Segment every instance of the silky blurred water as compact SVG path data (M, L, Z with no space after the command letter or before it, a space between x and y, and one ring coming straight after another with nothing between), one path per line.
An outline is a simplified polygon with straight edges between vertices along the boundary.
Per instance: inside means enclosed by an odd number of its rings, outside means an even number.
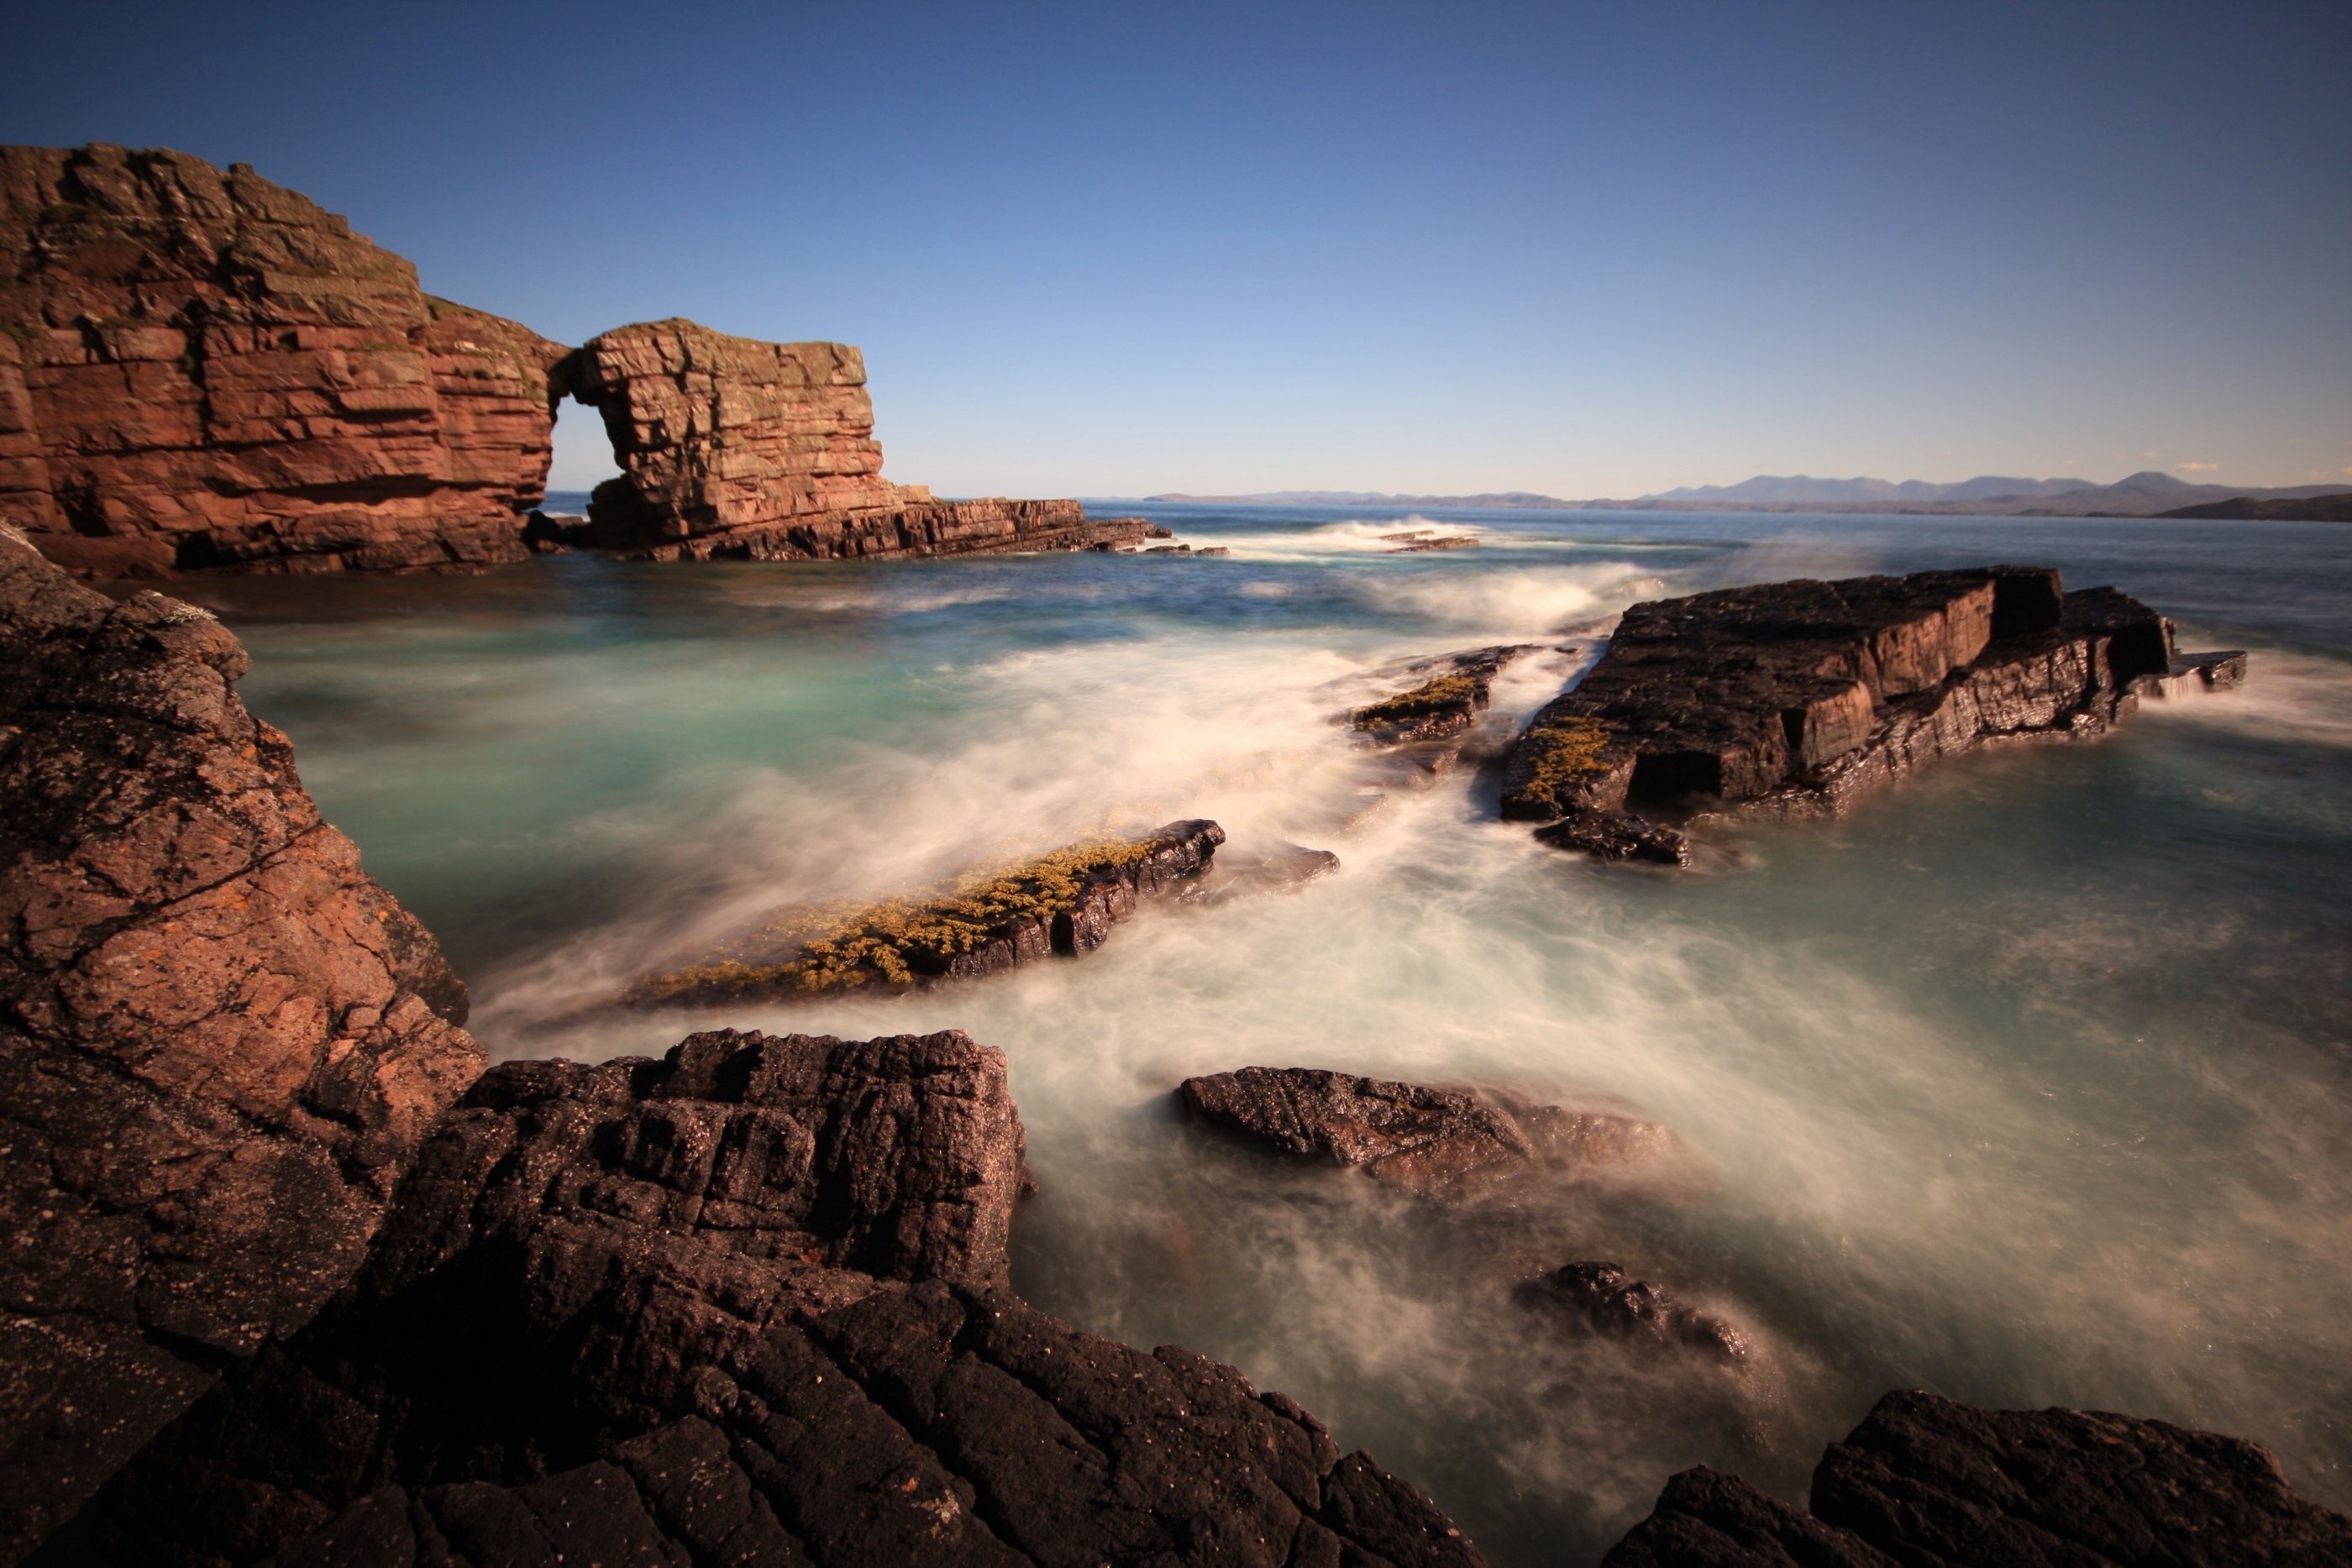
M1993 1405L2099 1406L2219 1428L2268 1444L2307 1493L2352 1505L2352 529L2323 524L1365 510L1154 505L1138 507L1229 559L1039 557L862 566L634 565L563 556L471 579L189 582L252 648L247 703L293 735L306 783L474 987L476 1032L497 1055L656 1053L695 1026L788 1028L856 1035L959 1026L1007 1051L1041 1189L1016 1222L1016 1284L1081 1327L1229 1360L1435 1494L1498 1563L1590 1562L1675 1470L1706 1461L1799 1500L1819 1450L1896 1385ZM2113 582L2179 619L2182 645L2253 651L2242 692L2148 708L2106 743L1990 753L1946 766L1834 822L1715 831L1706 870L1674 876L1581 863L1495 820L1491 781L1465 771L1421 791L1385 789L1332 719L1398 657L1514 640L1574 649L1520 664L1496 697L1507 716L1542 702L1633 600L1743 581L1997 562L2055 563L2074 587ZM1343 871L1291 894L1143 914L1092 956L927 995L652 1016L604 1007L620 983L786 902L897 891L991 857L1194 814L1223 821L1233 857L1288 841L1337 850ZM1433 1214L1339 1172L1294 1170L1181 1124L1170 1095L1181 1076L1250 1064L1331 1066L1632 1111L1670 1125L1684 1155L1469 1216ZM1613 1260L1748 1327L1759 1354L1743 1375L1579 1340L1512 1303L1514 1281L1573 1258ZM1423 527L1477 534L1475 549L1400 556L1380 535Z

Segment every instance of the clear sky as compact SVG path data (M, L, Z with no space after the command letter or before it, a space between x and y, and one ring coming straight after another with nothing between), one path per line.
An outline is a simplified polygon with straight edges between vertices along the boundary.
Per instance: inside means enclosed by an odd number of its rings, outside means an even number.
M845 340L865 349L891 476L948 493L1123 495L1305 487L1608 497L1775 472L1953 479L1984 472L2111 479L2144 466L2249 486L2352 477L2352 4L2035 4L1060 5L12 5L0 141L160 145L257 166L416 262L429 288L572 341L630 320L680 314L751 337ZM562 426L556 484L584 485L609 468L590 421Z

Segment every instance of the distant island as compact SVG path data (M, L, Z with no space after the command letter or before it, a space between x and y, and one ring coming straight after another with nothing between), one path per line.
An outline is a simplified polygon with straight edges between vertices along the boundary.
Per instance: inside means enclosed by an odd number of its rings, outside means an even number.
M1869 513L1904 515L1980 515L2156 517L2343 520L2345 494L2337 485L2262 489L2192 484L2151 469L2106 485L2078 478L2040 479L1988 476L1946 484L1917 480L1759 476L1731 486L1686 486L1631 498L1575 500L1521 491L1448 496L1324 490L1297 490L1235 495L1159 494L1144 498L1153 502L1618 510Z

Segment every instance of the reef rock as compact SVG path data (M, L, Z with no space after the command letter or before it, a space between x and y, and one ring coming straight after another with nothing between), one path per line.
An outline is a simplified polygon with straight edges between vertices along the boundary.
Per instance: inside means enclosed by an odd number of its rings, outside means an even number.
M1617 1163L1665 1150L1671 1138L1663 1127L1628 1118L1485 1098L1473 1092L1379 1080L1314 1069L1249 1067L1184 1081L1178 1092L1191 1115L1267 1143L1290 1155L1361 1169L1375 1179L1423 1197L1451 1199L1470 1196L1491 1183L1543 1168Z
M655 558L806 559L1115 548L1141 542L1150 526L1139 517L1090 522L1076 501L936 500L923 487L897 486L885 479L862 358L857 349L835 343L773 343L728 336L685 319L670 319L608 330L582 347L564 371L572 393L600 411L624 475L599 486L591 502L591 532L598 545Z
M250 716L233 692L248 662L236 641L209 613L151 592L116 603L72 582L13 529L0 530L0 1562L21 1554L227 1365L300 1326L357 1269L394 1185L435 1122L482 1068L481 1053L461 1028L467 997L428 934L361 870L358 854L302 791L285 736Z
M804 997L866 987L905 987L984 976L1051 956L1077 956L1101 946L1113 925L1131 916L1144 899L1192 890L1207 871L1225 833L1213 821L1188 820L1171 823L1136 840L1093 840L1040 856L970 873L946 893L918 899L897 899L847 911L784 911L764 930L733 946L751 956L732 956L646 977L632 987L625 999L639 1004Z
M1169 1345L1149 1354L1071 1330L1006 1291L1004 1241L1019 1182L1022 1136L1000 1053L955 1032L861 1042L724 1032L691 1037L659 1061L508 1063L487 1073L425 1152L363 1276L341 1301L280 1356L229 1380L107 1491L87 1522L91 1552L100 1562L179 1563L277 1553L279 1564L535 1562L821 1563L1368 1563L1473 1564L1478 1556L1431 1502L1359 1453L1343 1458L1313 1417L1224 1366Z
M1604 1261L1570 1262L1521 1287L1519 1298L1532 1307L1568 1315L1602 1334L1695 1350L1725 1362L1741 1362L1748 1354L1748 1339L1736 1326L1722 1318L1685 1306L1666 1288L1633 1278L1620 1265Z
M1352 711L1348 716L1351 727L1377 745L1388 746L1449 739L1470 730L1489 704L1494 679L1513 660L1538 650L1534 643L1485 648L1416 660L1398 667L1396 673L1418 678L1417 685Z
M1988 1411L1915 1391L1888 1394L1853 1434L1829 1449L1812 1477L1810 1517L1736 1479L1702 1468L1674 1476L1653 1511L1604 1558L1604 1568L1762 1568L1796 1563L1828 1568L1964 1568L1994 1563L2157 1565L2315 1565L2352 1561L2352 1521L2294 1493L2267 1450L2239 1439L2117 1415L2068 1410Z
M21 527L51 559L87 574L141 575L207 568L272 571L441 570L524 559L520 520L544 492L557 389L551 373L568 350L515 323L425 295L411 264L352 232L345 220L236 164L226 172L186 154L95 145L75 150L0 147L0 521Z
M1998 568L1832 581L1798 580L1637 604L1626 612L1605 654L1579 685L1540 709L1507 759L1501 807L1506 817L1555 823L1540 838L1601 856L1678 862L1688 858L1685 838L1669 824L1705 809L1756 813L1838 811L1863 790L1986 743L2097 736L2131 707L2151 680L2177 674L2170 622L2112 588L2066 593L2050 569ZM2189 655L2180 667L2222 669L2242 654Z

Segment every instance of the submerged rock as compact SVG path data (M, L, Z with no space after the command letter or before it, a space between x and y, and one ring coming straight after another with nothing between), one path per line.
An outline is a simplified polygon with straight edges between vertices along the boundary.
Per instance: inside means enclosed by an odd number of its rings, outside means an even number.
M1470 730L1490 701L1493 681L1512 660L1538 650L1535 643L1478 649L1413 661L1399 667L1395 673L1420 677L1418 685L1352 711L1348 716L1351 727L1377 745L1389 746L1448 739Z
M2157 1565L2319 1564L2352 1562L2352 1521L2294 1493L2266 1450L2239 1439L2113 1414L2069 1410L1989 1411L1913 1391L1888 1394L1854 1431L1827 1451L1812 1479L1810 1516L1736 1479L1701 1467L1671 1478L1653 1511L1607 1554L1604 1568L1755 1568L1795 1563L1831 1568L1966 1568L1994 1563Z
M1670 1137L1661 1126L1620 1116L1487 1100L1468 1090L1438 1088L1311 1069L1251 1067L1183 1081L1178 1092L1190 1114L1271 1144L1286 1154L1362 1169L1376 1180L1424 1197L1450 1199L1469 1196L1488 1184L1543 1168L1622 1162L1664 1150Z
M748 957L730 956L645 977L624 998L636 1004L792 998L871 987L910 987L943 979L978 977L1052 956L1078 956L1103 945L1111 925L1132 915L1142 900L1187 889L1207 872L1224 833L1213 821L1190 820L1171 823L1139 839L1089 841L1042 856L969 874L947 893L929 898L790 914L743 946L767 948Z
M233 689L249 664L237 642L211 614L150 591L116 603L72 582L13 529L0 529L0 1561L14 1561L205 1386L218 1372L303 1324L358 1267L395 1185L440 1113L482 1070L483 1055L462 1029L467 996L429 934L362 871L353 844L324 822L299 781L287 737L247 712Z
M1306 883L1339 872L1341 862L1336 852L1282 842L1265 852L1236 859L1229 853L1218 862L1220 879L1213 883L1198 883L1183 890L1179 895L1214 904L1232 898L1294 891Z
M1700 811L1807 813L1842 810L1856 794L1937 759L1996 741L2064 738L2101 734L2136 702L2146 680L2173 674L2170 622L2112 588L2063 593L2057 571L2045 569L1991 569L1756 586L1636 605L1626 612L1605 654L1579 685L1539 710L1507 759L1501 808L1506 818L1556 823L1545 841L1610 857L1683 862L1688 847L1672 824ZM2241 655L2204 655L2225 685Z
M1003 1285L1022 1139L1000 1053L956 1032L859 1042L726 1032L693 1036L659 1061L506 1063L487 1074L428 1147L368 1268L333 1312L270 1364L229 1381L106 1493L89 1525L102 1561L170 1563L278 1552L280 1564L536 1561L793 1563L1370 1562L1473 1565L1479 1557L1433 1504L1360 1452L1344 1457L1311 1416L1227 1367L1170 1345L1149 1354L1077 1332L1026 1305Z
M1600 1333L1694 1350L1730 1364L1745 1360L1750 1349L1745 1333L1725 1319L1684 1306L1666 1288L1633 1278L1620 1265L1605 1262L1570 1262L1519 1288L1519 1298L1530 1306L1570 1316Z

